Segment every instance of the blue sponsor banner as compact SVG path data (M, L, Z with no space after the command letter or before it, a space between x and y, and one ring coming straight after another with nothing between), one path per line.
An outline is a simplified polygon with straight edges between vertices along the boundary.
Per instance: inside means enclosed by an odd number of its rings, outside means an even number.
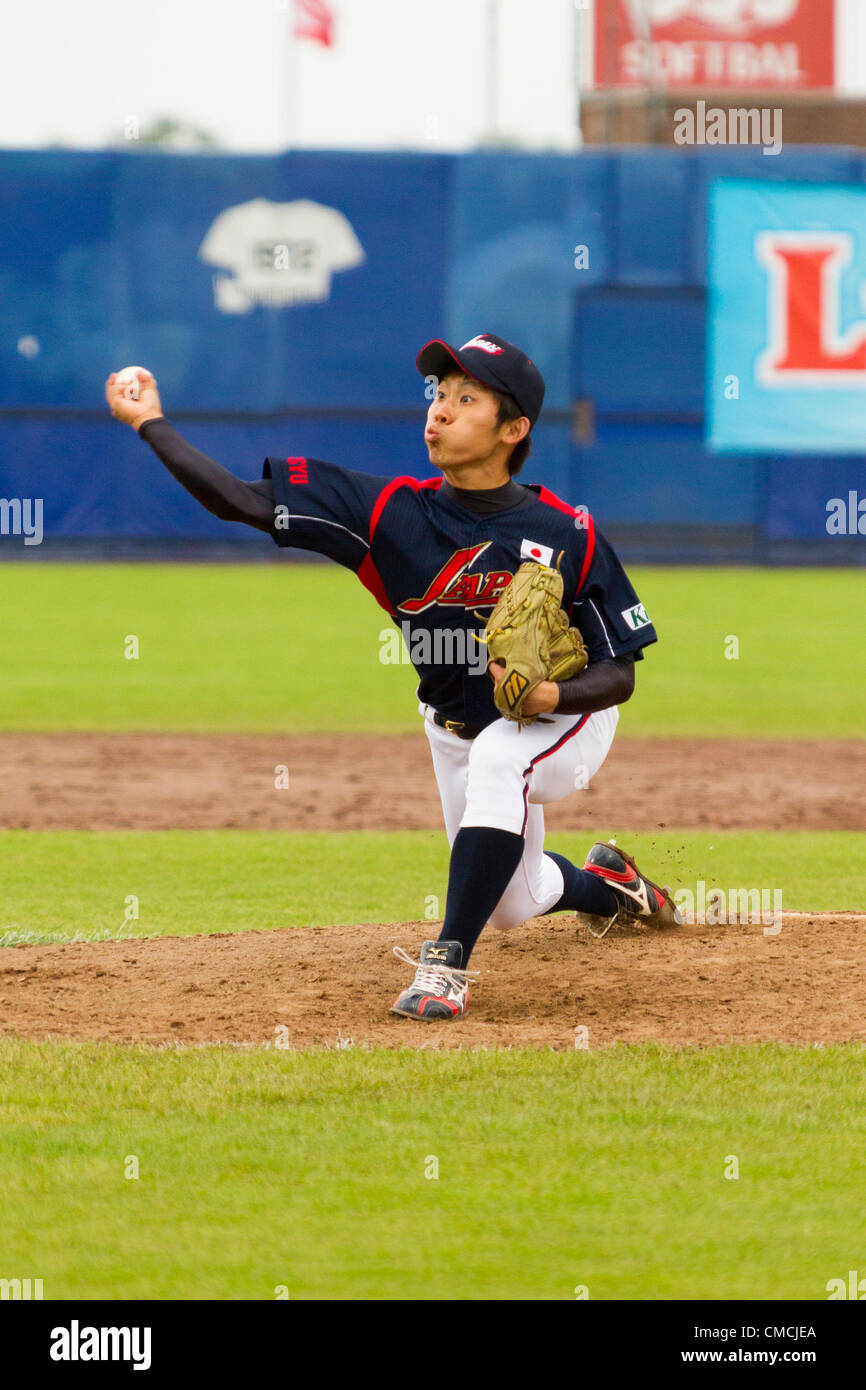
M866 451L866 187L720 180L709 191L706 417L708 446L719 451L853 454Z

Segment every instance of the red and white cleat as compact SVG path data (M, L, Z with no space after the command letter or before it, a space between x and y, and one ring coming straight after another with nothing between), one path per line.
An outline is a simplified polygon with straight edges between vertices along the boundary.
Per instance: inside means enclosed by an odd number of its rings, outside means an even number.
M661 926L682 925L683 919L671 897L670 890L657 885L639 871L633 858L617 847L615 841L595 843L586 858L584 869L595 874L612 888L621 904L620 911L610 920L609 927L620 915L652 920L650 925Z

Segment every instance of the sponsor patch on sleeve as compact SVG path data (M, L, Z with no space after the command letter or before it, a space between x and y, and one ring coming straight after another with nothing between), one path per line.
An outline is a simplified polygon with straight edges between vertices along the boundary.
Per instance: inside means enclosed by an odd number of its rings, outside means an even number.
M622 611L622 615L627 625L631 630L636 631L641 629L651 624L651 620L647 613L643 604L639 603L628 609Z

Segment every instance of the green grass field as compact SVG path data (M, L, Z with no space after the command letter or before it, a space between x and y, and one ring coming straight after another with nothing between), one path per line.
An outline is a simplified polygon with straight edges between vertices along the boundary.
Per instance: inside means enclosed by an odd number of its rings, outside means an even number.
M863 1266L861 1164L866 1125L862 1047L609 1048L589 1053L192 1048L35 1043L0 1036L0 1154L6 1198L0 1236L0 1278L43 1278L46 1298L272 1299L284 1287L292 1299L572 1299L584 1285L591 1299L825 1299L827 1281ZM0 730L417 731L412 667L380 664L380 633L390 625L352 575L327 567L6 564L0 572L7 593L0 633ZM441 833L34 832L0 831L0 944L102 936L171 934L422 918L428 894L444 895L448 859ZM864 738L866 653L851 637L863 572L635 569L631 573L662 638L638 670L638 693L622 712L623 734ZM786 910L861 909L866 901L866 834L683 832L676 828L628 838L675 885L782 887ZM550 847L579 856L586 837L553 835ZM126 899L138 897L139 919L124 923ZM123 658L127 637L138 637L139 660Z
M423 1053L185 1050L7 1042L0 1044L4 1181L3 1272L43 1278L45 1298L273 1299L282 1285L291 1299L573 1299L582 1287L591 1299L823 1299L828 1280L862 1266L862 1188L857 1180L866 1134L863 1049L723 1048L700 1052L618 1047L599 1053Z
M63 566L6 564L0 572L7 596L0 633L0 729L319 731L415 731L418 727L414 668L380 663L381 633L394 627L351 573L332 566L84 565ZM863 571L635 569L629 570L661 636L638 670L637 696L622 709L621 734L863 738L866 734L866 648L853 639L851 614L859 610ZM124 658L125 640L138 637L139 659ZM731 636L740 644L737 660L725 657Z
M432 832L108 832L104 833L0 831L4 886L0 906L0 945L123 936L188 935L205 932L422 920L428 895L437 895L444 911L449 851L443 834ZM770 835L756 832L677 832L665 839L650 833L628 833L628 847L674 888L692 887L702 878L708 887L781 888L784 910L861 910L866 902L866 836L851 832L787 832ZM581 863L591 842L590 835L560 834L550 836L549 847ZM126 898L133 893L138 900L138 918L126 921ZM616 827L599 828L599 838L609 838Z

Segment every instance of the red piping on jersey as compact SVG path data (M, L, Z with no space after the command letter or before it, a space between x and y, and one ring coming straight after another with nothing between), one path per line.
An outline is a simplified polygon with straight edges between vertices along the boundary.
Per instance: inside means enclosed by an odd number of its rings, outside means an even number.
M587 548L577 587L575 594L580 592L586 580L593 557L595 545L595 534L593 517L587 512L574 514L585 517L587 522Z
M579 512L574 508L560 499L548 489L542 485L539 489L539 500L575 518L579 516L586 519L587 543L585 556L575 594L579 593L582 588L587 576L594 552L595 542L594 520L588 512L584 511Z
M388 482L377 497L372 511L369 530L369 538L371 542L377 525L386 504L395 491L402 486L408 486L416 491L422 488L437 488L441 486L442 478L433 478L426 480L420 480L407 476L400 476ZM394 617L394 607L387 595L382 578L368 551L357 571L358 578L388 615Z
M368 551L357 571L357 577L373 596L381 607L392 617L394 616L393 606L388 598L383 581Z
M529 788L527 779L529 774L533 771L536 764L559 750L562 746L579 732L591 716L591 712L582 715L577 724L567 731L549 748L532 759L522 774L524 779L524 817L520 835L525 835L528 813L528 794Z
M423 488L437 488L441 486L442 478L433 478L426 480L419 480L409 476L399 476L389 481L379 494L373 508L370 521L369 538L371 542L383 510L393 494L398 488L407 486L417 491Z

